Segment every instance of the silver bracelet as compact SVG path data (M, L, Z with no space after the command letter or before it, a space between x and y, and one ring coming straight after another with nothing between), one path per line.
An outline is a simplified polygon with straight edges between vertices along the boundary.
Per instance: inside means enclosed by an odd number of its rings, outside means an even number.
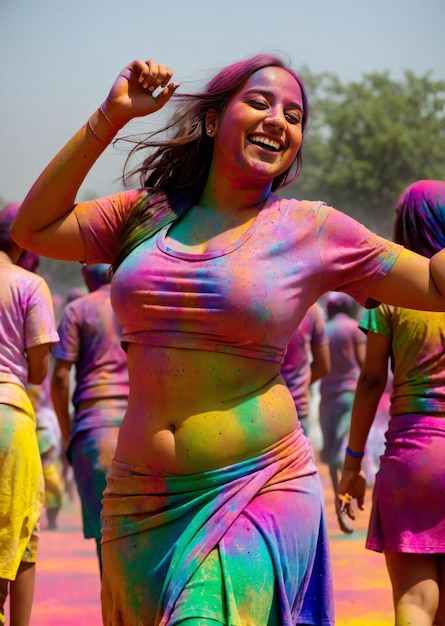
M99 110L102 114L108 123L114 128L117 130L117 131L121 129L113 123L106 114L102 104L99 108Z
M103 143L95 131L91 123L90 117L89 119L88 117L87 123L89 128L91 132L96 138L96 139L102 143Z

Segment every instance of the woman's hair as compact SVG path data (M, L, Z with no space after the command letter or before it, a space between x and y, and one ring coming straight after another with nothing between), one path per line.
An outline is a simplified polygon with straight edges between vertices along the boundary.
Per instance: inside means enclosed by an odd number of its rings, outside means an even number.
M117 259L112 268L114 272L124 258L139 244L169 223L176 220L197 202L201 196L208 178L213 152L213 139L206 134L205 123L207 112L212 108L222 115L233 96L255 72L268 67L281 67L293 76L301 88L303 108L302 128L303 136L307 127L309 108L307 96L303 83L293 70L280 57L263 54L232 64L223 69L208 83L203 91L193 94L176 94L172 96L179 100L180 106L165 127L153 133L144 141L137 144L128 155L123 177L124 184L139 174L141 186L151 190L134 208L126 226ZM276 177L272 184L272 191L285 186L298 177L302 166L301 145L294 163L284 172ZM152 150L142 164L127 172L128 161L142 150ZM160 140L155 137L168 132L172 138Z
M413 251L429 258L445 247L445 182L436 180L420 180L409 186L400 197L396 206L396 216L394 224L394 241Z

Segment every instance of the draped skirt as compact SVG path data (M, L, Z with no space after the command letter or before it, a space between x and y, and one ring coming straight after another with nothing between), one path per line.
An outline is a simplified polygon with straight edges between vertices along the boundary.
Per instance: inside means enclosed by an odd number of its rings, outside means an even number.
M310 443L298 425L297 430L257 457L219 469L192 475L167 476L147 474L143 469L114 461L104 494L102 517L102 555L103 559L102 606L104 626L174 625L187 618L233 625L255 624L292 626L296 624L333 625L333 595L328 540L325 522L322 490Z

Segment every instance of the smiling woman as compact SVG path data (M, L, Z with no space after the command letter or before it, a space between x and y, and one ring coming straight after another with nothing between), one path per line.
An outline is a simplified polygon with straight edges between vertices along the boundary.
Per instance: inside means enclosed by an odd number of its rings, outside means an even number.
M367 307L379 300L410 307L420 302L429 309L445 310L445 279L442 252L430 261L372 233L363 226L324 203L281 199L273 192L294 180L302 169L302 144L308 117L307 94L299 78L279 57L261 55L228 66L213 78L201 93L179 94L171 69L152 61L133 61L121 71L104 103L47 166L26 197L11 231L23 247L60 259L112 264L111 302L122 328L122 342L127 352L130 393L103 502L102 554L103 558L102 603L104 626L151 624L333 625L331 573L321 487L310 443L299 424L294 401L280 373L289 340L308 308L328 290L343 290ZM173 98L179 101L163 140L156 134L135 147L132 154L145 151L141 166L123 175L127 183L134 174L140 175L141 187L92 201L75 204L76 195L84 177L117 133L130 119L155 113Z

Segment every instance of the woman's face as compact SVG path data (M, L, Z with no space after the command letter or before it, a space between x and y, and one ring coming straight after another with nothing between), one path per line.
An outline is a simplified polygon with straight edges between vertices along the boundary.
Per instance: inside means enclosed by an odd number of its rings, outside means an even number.
M302 143L303 97L300 86L296 80L287 70L277 67L267 67L254 73L238 92L231 98L225 111L218 120L215 129L215 140L212 166L219 172L239 179L240 182L270 184L276 176L286 171L294 162Z

